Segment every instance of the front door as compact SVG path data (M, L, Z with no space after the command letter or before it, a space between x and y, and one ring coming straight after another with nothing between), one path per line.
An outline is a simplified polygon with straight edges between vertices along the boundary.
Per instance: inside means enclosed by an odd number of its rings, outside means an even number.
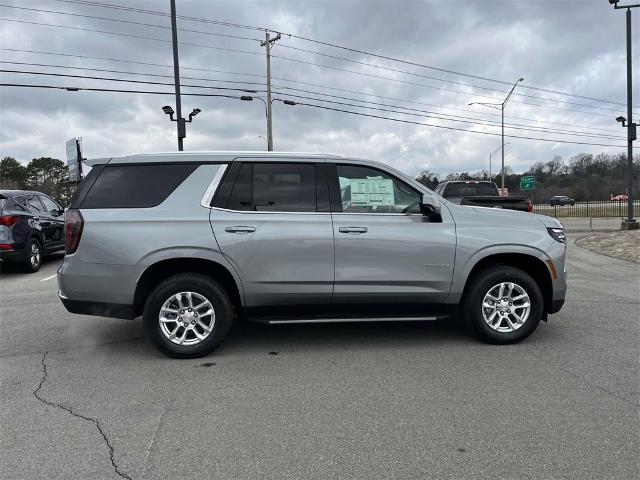
M434 222L420 213L421 193L402 181L382 171L367 166L350 164L329 165L329 178L332 194L333 223L335 242L335 268L334 303L353 302L357 303L420 304L441 302L447 297L451 285L456 244L455 226L446 208L442 209L443 222Z
M227 175L235 175L235 180L225 177L222 184L233 182L227 198L221 199L216 196L210 218L215 237L224 256L229 260L240 275L244 287L246 304L250 307L291 304L326 304L331 298L334 271L333 232L325 178L318 178L324 170L322 164L283 161L279 162L249 161L233 165L227 170Z

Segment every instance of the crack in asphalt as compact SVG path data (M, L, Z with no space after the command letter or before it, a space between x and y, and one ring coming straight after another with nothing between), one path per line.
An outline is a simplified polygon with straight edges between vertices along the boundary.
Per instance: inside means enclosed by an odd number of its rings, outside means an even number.
M52 407L61 409L76 417L94 424L103 438L109 450L110 461L116 474L125 479L132 480L130 476L120 471L114 459L114 449L110 442L108 437L102 428L98 420L85 416L74 411L70 408L63 405L48 400L40 396L39 392L43 386L48 376L46 362L45 362L48 351L45 351L42 357L41 362L43 369L43 376L37 388L33 393L34 397L41 402Z

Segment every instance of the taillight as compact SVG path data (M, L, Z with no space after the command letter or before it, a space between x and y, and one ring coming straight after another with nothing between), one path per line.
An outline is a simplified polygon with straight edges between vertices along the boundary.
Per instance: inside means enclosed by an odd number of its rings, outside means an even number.
M534 207L531 201L529 201L528 204L527 210L529 213L533 212L534 208Z
M83 228L84 221L80 211L73 209L68 209L65 215L65 254L73 254L77 249L79 244Z
M2 215L4 216L0 216L0 225L11 227L20 221L20 216L14 215Z

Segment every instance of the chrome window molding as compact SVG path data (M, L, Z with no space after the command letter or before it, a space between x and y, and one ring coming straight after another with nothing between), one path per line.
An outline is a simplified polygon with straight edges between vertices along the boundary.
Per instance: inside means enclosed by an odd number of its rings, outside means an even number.
M203 207L211 209L211 203L214 195L222 179L222 178L228 167L228 164L221 164L219 169L216 172L212 180L206 190L202 198L200 203Z

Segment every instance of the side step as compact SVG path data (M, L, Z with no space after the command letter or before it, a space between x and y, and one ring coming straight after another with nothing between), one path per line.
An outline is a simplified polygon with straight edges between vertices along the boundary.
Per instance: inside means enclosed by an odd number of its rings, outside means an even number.
M244 318L249 321L273 325L282 324L330 323L345 323L368 322L401 322L424 321L433 321L446 318L452 316L451 314L433 315L402 316L368 317L362 316L307 316L293 317L284 315L282 316L245 316Z

